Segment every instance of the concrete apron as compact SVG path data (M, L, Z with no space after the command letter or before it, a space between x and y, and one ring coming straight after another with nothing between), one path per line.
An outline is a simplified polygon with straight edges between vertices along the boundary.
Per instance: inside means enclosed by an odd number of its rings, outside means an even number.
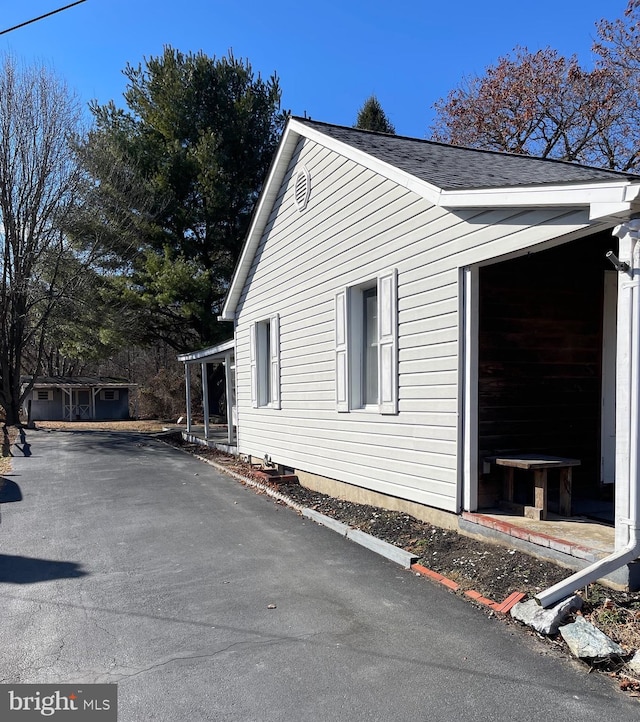
M563 517L550 513L547 520L539 521L491 510L483 513L463 513L459 520L459 528L462 533L481 539L490 539L496 542L528 553L538 558L555 562L574 570L579 570L611 554L615 547L615 528L583 517ZM606 576L603 580L616 588L624 589L637 587L639 581L640 565L635 561L633 565L625 566Z

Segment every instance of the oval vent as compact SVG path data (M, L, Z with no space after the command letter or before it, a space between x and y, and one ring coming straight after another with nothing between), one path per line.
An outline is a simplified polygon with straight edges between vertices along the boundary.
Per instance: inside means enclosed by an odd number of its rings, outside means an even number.
M295 192L294 192L296 207L297 205L299 211L303 211L306 207L309 198L310 190L310 176L308 170L303 166L298 173L295 184Z

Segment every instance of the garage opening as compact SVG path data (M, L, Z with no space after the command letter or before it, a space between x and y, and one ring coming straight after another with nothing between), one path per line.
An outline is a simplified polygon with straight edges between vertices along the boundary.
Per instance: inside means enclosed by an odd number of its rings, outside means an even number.
M571 513L613 523L613 467L615 436L615 273L604 255L609 250L617 251L617 239L608 230L555 248L479 268L478 377L478 446L481 472L478 490L478 508L494 508L504 501L504 470L491 463L497 456L525 454L570 457L581 461L572 470ZM518 504L531 505L534 489L526 474L517 474L513 493ZM548 473L548 511L558 513L560 475Z

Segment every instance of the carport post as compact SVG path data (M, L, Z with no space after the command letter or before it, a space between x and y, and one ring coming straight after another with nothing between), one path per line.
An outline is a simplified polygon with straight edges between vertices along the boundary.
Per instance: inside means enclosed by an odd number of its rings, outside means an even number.
M191 367L189 363L185 363L185 381L186 403L186 429L187 433L191 433L192 428L191 405Z
M207 363L203 362L201 366L202 386L203 398L204 430L204 437L207 441L209 437L209 407L208 390L207 367Z
M227 352L224 357L225 375L225 384L226 406L228 434L227 440L229 445L233 445L233 395L232 374L231 370L232 362L232 352Z

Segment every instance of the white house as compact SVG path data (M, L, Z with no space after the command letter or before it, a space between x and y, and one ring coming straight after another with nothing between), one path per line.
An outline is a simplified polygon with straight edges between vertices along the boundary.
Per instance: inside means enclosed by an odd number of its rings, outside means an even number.
M292 118L287 126L260 199L221 317L234 323L238 451L291 468L308 480L330 480L455 514L496 505L506 494L499 458L555 456L574 460L572 488L566 489L568 475L536 474L536 486L519 480L511 501L528 508L548 509L572 512L597 502L615 501L616 545L622 555L618 567L636 557L637 507L638 372L640 359L637 276L640 262L633 257L640 230L640 177L561 162L463 148Z

